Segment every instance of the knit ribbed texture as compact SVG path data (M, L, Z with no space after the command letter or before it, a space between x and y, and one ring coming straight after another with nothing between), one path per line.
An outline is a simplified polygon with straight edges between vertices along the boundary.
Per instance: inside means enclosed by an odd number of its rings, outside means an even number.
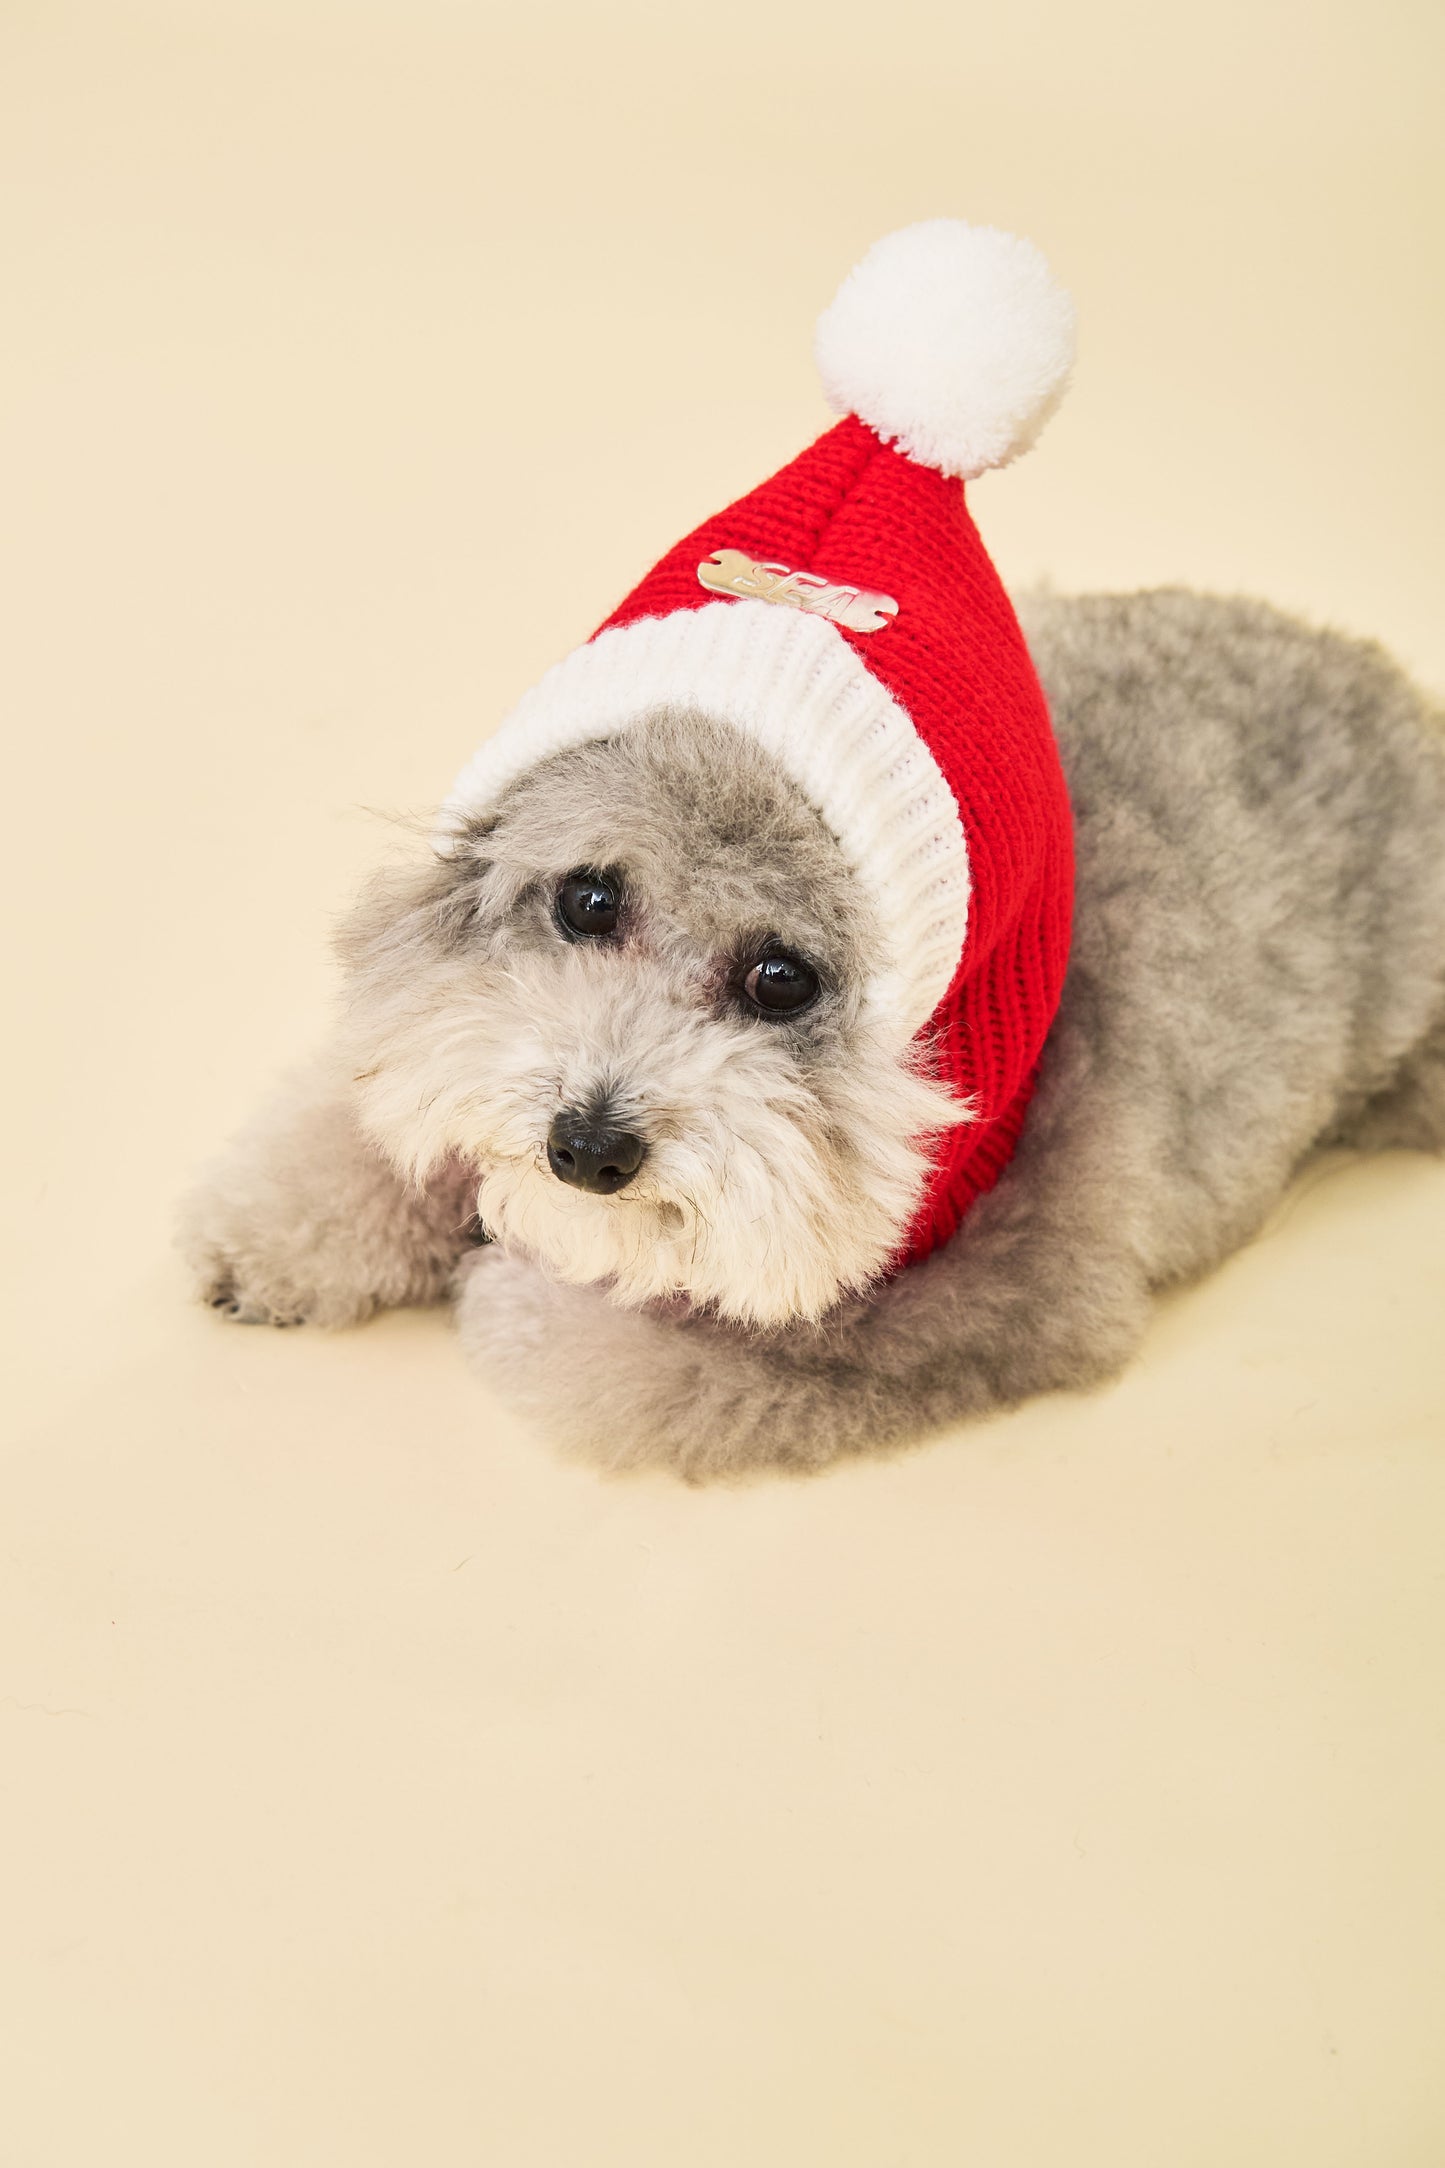
M950 787L963 824L971 883L966 938L953 977L926 1026L939 1073L973 1104L977 1119L947 1135L897 1264L918 1262L954 1233L967 1206L997 1180L1017 1143L1044 1040L1060 998L1068 952L1073 880L1072 815L1045 702L1013 611L968 513L961 484L909 460L849 416L769 481L699 527L669 552L607 620L609 628L705 605L696 566L722 547L888 594L900 603L897 618L870 635L823 628L850 647L908 716Z

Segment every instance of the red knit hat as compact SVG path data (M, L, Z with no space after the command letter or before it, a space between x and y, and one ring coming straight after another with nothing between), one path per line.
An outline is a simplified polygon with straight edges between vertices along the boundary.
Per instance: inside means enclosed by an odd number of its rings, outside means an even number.
M852 272L818 326L815 351L830 403L846 416L790 465L669 550L591 639L543 677L464 770L446 804L447 831L488 807L517 776L548 755L622 730L662 706L694 708L732 723L772 751L833 831L877 910L884 947L867 995L872 1014L903 1043L923 1034L939 1075L972 1104L975 1119L948 1132L897 1264L915 1263L953 1234L968 1203L994 1183L1014 1149L1065 973L1072 897L1072 819L1047 709L1011 606L966 509L962 482L1026 450L1062 396L1073 356L1073 307L1032 245L996 231L938 219L888 236Z

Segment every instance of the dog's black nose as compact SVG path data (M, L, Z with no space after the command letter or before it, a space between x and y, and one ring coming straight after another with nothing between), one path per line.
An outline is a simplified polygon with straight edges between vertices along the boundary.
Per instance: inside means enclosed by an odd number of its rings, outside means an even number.
M594 1194L609 1195L617 1193L634 1178L646 1155L646 1146L638 1136L613 1126L605 1117L565 1108L552 1123L547 1150L549 1165L559 1180Z

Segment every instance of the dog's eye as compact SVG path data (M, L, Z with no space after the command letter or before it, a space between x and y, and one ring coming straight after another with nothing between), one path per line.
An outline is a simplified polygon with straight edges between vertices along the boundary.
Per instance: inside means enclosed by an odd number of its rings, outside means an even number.
M793 1017L811 1006L819 994L819 980L813 968L801 958L786 951L774 950L753 965L742 982L745 997L759 1013L772 1018Z
M566 930L577 937L608 937L616 931L620 909L620 883L615 875L582 869L569 874L561 883L556 896L556 913Z

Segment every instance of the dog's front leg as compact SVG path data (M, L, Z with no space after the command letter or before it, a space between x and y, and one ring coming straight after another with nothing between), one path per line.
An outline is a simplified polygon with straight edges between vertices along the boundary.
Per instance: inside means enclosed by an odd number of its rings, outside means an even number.
M444 1294L457 1261L474 1233L475 1177L455 1164L420 1187L402 1179L358 1127L349 1078L334 1060L322 1058L278 1089L203 1178L184 1208L180 1240L199 1296L225 1316L246 1323L349 1325L384 1307L431 1302Z
M699 1317L620 1308L597 1289L558 1284L529 1262L489 1247L464 1262L458 1286L458 1326L476 1366L562 1449L610 1467L664 1466L694 1482L770 1466L805 1473L846 1455L895 1446L947 1424L980 1418L1042 1392L1093 1383L1120 1369L1138 1342L1147 1309L1143 1279L1119 1254L1084 1256L1045 1227L1023 1230L996 1213L872 1298L852 1301L823 1323L763 1333Z

